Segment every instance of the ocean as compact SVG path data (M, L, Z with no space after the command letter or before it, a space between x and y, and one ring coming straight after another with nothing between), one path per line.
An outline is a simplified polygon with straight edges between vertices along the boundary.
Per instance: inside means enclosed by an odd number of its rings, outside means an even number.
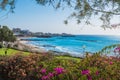
M114 44L120 44L120 36L113 36L97 35L74 35L76 36L68 37L63 37L59 36L57 37L43 38L31 37L33 38L28 38L26 39L32 40L34 41L28 41L28 44L32 44L40 47L43 48L48 51L50 50L60 52L65 52L76 55L82 55L82 53L87 52L89 52L94 53L99 51L105 47L106 46L108 46Z

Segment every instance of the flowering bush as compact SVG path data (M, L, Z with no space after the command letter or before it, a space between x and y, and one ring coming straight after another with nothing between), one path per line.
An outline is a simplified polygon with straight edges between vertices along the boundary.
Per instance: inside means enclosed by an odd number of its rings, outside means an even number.
M48 80L55 79L56 80L56 78L60 77L58 76L62 74L63 76L65 71L64 68L60 67L57 67L55 68L51 71L48 70L40 66L41 67L37 68L37 71L36 69L34 73L35 75L33 76L36 76L36 79L41 80Z
M120 67L119 69L120 63L120 58L116 57L110 57L100 56L99 54L95 54L95 55L88 57L84 58L81 62L79 70L80 69L82 69L82 73L80 74L85 75L87 76L85 77L89 80L92 80L90 79L95 80L119 80L120 78L119 79L120 73L119 74L120 70Z
M0 78L1 76L3 80L17 80L15 79L20 80L26 79L25 78L30 76L33 70L34 70L37 63L38 55L34 55L24 56L20 55L17 55L13 56L4 56L0 61Z
M64 68L56 67L58 68L54 68L54 70L56 74L57 75L62 74L64 72Z
M0 57L0 78L2 78L2 80L120 80L120 57L110 56L111 57L103 56L97 53L93 55L88 55L84 58L82 59L78 58L74 59L71 57L68 58L70 59L64 58L60 58L60 59L53 55L45 53L41 54L34 54L26 56L19 55L11 56L4 56Z
M83 75L87 75L91 72L88 70L82 70L81 74Z

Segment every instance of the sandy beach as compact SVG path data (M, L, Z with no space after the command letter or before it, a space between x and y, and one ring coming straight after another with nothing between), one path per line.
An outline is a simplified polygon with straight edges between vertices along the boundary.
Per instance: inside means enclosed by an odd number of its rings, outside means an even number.
M22 40L20 39L22 38L17 38L17 40L18 41L14 42L14 48L16 48L16 49L30 52L35 53L41 53L46 52L46 50L37 46L36 46L32 44L28 44L28 41ZM25 36L24 38L26 38Z

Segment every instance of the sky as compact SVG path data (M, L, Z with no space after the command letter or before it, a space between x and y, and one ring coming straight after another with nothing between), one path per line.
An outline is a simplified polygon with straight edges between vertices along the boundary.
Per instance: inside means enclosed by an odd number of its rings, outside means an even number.
M9 13L8 16L4 16L4 14L8 11L4 11L0 13L0 24L2 25L6 25L10 27L10 29L15 28L27 29L33 32L43 32L60 33L66 33L75 34L79 34L98 35L120 35L120 28L114 29L108 29L104 30L104 29L100 27L99 28L100 24L99 20L93 19L93 24L92 26L83 24L79 24L79 26L74 19L70 21L67 25L64 24L64 20L66 20L68 16L69 16L71 12L72 14L72 10L71 9L67 9L63 10L62 9L56 10L53 8L49 6L41 6L37 4L34 0L17 0L15 9L14 10L15 13ZM120 20L113 18L112 22L116 24L117 22L118 24Z

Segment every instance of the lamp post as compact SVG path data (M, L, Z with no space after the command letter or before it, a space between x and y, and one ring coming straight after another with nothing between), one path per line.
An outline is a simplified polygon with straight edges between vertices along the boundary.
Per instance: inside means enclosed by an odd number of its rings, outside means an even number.
M85 57L85 53L86 45L84 45L82 46L83 50L83 57Z

